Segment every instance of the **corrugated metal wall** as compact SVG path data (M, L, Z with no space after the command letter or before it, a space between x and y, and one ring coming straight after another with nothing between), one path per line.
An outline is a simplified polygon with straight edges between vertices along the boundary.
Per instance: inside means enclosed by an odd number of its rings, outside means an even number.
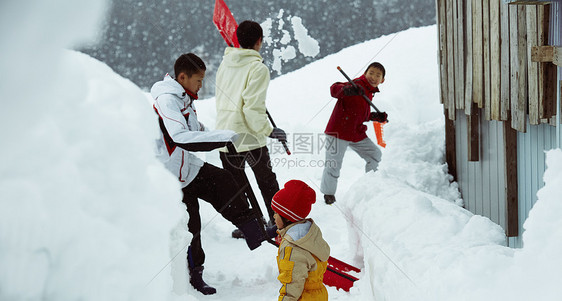
M509 238L509 245L513 247L522 247L521 235L524 230L523 225L529 214L529 212L537 200L537 192L544 186L543 177L545 169L545 152L556 147L556 127L544 124L530 127L527 123L527 133L518 133L517 141L518 153L517 171L518 175L518 189L519 207L518 220L520 232L520 237Z
M455 131L457 155L457 181L463 197L465 208L473 213L489 217L493 221L506 229L506 191L504 145L503 123L498 121L486 121L482 115L480 115L480 160L476 162L468 162L467 118L463 111L457 110L455 124Z
M476 214L488 217L494 222L506 229L506 192L503 122L496 121L486 121L480 115L480 160L476 162L468 162L467 119L463 111L457 111L455 123L455 130L457 154L457 181L464 200L464 208ZM536 192L545 185L542 178L545 170L545 151L556 148L556 128L547 124L531 126L527 123L528 129L527 133L518 133L517 141L518 153L518 188L519 208L518 219L520 236L509 238L508 245L512 247L522 247L521 235L524 229L523 225L528 216L530 210L537 200Z

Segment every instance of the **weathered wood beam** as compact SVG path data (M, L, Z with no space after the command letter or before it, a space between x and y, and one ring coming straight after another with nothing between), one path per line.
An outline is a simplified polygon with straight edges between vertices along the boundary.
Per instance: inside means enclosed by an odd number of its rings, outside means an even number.
M553 1L534 1L518 0L514 0L507 3L510 5L544 5L548 4Z
M483 49L483 40L482 11L482 0L472 0L472 12L473 16L472 27L473 33L472 37L473 55L473 95L472 99L474 103L478 104L478 107L483 108L484 86L484 69L483 60L484 56Z
M446 17L447 27L446 31L447 35L447 63L448 83L447 106L448 118L454 121L456 117L455 96L455 72L454 59L455 47L454 38L455 34L454 27L453 4L454 0L446 0Z
M500 5L500 18L501 22L500 26L501 34L500 58L501 62L501 120L505 121L509 119L510 101L510 40L509 17L509 6L502 3Z
M441 86L440 100L442 104L446 105L448 103L446 101L448 93L447 72L447 45L446 41L447 37L446 28L446 7L445 0L436 0L437 13L437 17L439 37L439 52L440 74L440 88Z
M480 108L484 108L484 115L485 120L491 120L491 84L492 86L491 77L491 44L490 33L490 1L486 1L482 0L482 13L483 35L483 48L484 62L483 60L484 68L484 95L483 106L480 106Z
M490 102L491 114L490 118L493 120L501 121L501 61L500 59L501 55L500 42L501 44L500 17L500 6L499 1L491 1L489 13L490 17L490 84Z
M453 176L453 181L455 181L459 178L457 177L456 154L456 142L455 125L455 121L445 117L445 133L446 153L446 158L448 169L449 174ZM445 116L449 114L447 109L445 107L444 112Z
M527 76L528 84L528 110L529 120L531 125L536 125L540 123L539 116L539 78L538 74L539 64L529 59L527 63L528 72ZM537 6L527 6L526 14L527 36L528 53L532 51L532 46L537 45L538 41L537 10Z
M556 65L562 67L562 46L533 46L531 52L531 62L551 62Z
M456 96L455 94L456 102L455 109L460 110L464 110L465 101L464 100L465 79L464 76L465 59L464 38L464 13L463 0L455 0L454 6L456 10L454 23L455 22L456 35L455 40L455 61L457 62L455 66L455 84Z
M550 93L546 90L547 86L546 81L548 77L549 67L546 63L538 63L539 101L539 118L541 119L541 123L548 123L548 120L552 115L553 110L549 106L551 101L548 99ZM550 24L550 5L545 5L543 6L537 6L538 32L537 36L538 38L536 46L543 46L548 44L548 39Z
M510 127L510 123L509 120L503 123L504 136L505 158L506 203L506 221L507 225L505 230L508 237L515 237L519 235L518 210L518 187L517 164L517 132Z
M468 161L473 162L479 161L480 139L479 123L479 119L480 109L476 106L472 106L472 111L470 116L467 116L467 131Z
M470 115L471 110L473 103L472 99L473 95L472 88L473 90L473 43L472 38L473 34L472 23L472 1L465 1L465 6L464 15L463 19L465 20L464 28L465 32L464 43L466 57L465 55L465 94L464 98L465 102L465 114Z

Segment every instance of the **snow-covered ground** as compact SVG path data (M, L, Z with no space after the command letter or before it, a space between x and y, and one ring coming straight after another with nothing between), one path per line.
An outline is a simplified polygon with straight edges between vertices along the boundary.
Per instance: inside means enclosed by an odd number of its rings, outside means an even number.
M219 217L212 207L202 202L203 244L207 254L205 279L219 291L216 295L202 296L187 284L184 253L190 238L185 228L186 217L177 183L152 155L152 142L159 132L146 93L102 63L77 52L60 49L93 39L104 10L103 2L59 0L55 3L27 5L16 0L0 3L0 54L0 142L0 296L0 300L270 300L277 297L276 249L267 244L250 253L243 241L230 238L233 226ZM319 225L335 257L363 269L350 293L328 287L330 300L559 300L562 296L562 201L562 150L548 152L544 186L525 226L524 249L507 249L503 230L486 218L464 211L456 185L450 183L443 160L444 132L442 108L438 100L435 25L401 32L353 46L271 81L267 105L278 126L288 131L293 155L288 156L279 151L279 145L272 144L272 162L281 185L291 179L301 179L317 190L317 201L310 215ZM389 114L390 123L385 126L386 146L378 172L365 174L362 160L353 152L346 154L335 205L325 205L318 190L324 157L322 133L335 102L329 95L329 84L344 79L335 67L340 66L352 77L360 75L371 61L383 62L388 72L374 103ZM214 124L214 99L197 101L199 118L211 128ZM216 151L201 155L220 167ZM367 133L375 140L372 127Z

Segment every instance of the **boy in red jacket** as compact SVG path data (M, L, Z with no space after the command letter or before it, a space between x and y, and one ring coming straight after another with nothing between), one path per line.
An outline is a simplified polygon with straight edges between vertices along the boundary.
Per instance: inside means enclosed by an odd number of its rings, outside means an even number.
M370 64L363 75L353 80L358 88L353 87L350 83L335 82L330 88L331 96L338 99L325 131L326 137L326 161L331 163L325 165L320 189L324 196L326 204L331 204L335 202L335 195L342 162L347 147L351 147L356 153L366 161L365 171L376 171L381 158L381 151L366 134L367 127L364 122L370 121L387 122L387 116L386 112L371 112L370 107L361 94L365 94L371 101L374 93L379 92L378 86L385 81L385 70L382 64L375 62Z

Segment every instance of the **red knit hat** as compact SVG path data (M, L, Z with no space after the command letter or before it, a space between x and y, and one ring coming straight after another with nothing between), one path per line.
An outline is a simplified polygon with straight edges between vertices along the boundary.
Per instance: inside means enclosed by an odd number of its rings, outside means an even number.
M305 219L310 212L312 204L315 203L316 197L315 191L305 183L299 180L290 180L285 184L283 189L279 190L273 197L271 205L273 210L283 217L286 218L290 221L294 222Z

